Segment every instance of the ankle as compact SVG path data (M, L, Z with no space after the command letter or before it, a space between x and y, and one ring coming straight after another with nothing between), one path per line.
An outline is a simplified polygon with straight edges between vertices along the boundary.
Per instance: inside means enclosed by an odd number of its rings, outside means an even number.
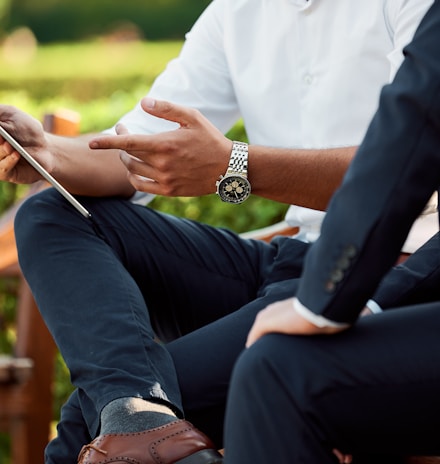
M177 418L173 411L166 405L145 400L141 398L133 397L127 397L114 400L105 406L101 413L101 434L118 433L132 433L155 428L168 423L175 421Z

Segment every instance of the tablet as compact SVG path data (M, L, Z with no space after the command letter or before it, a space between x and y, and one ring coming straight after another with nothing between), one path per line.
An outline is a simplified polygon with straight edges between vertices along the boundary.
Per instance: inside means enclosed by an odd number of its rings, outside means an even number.
M90 212L70 193L31 155L0 125L0 135L34 168L68 201L86 218L90 218L91 216Z

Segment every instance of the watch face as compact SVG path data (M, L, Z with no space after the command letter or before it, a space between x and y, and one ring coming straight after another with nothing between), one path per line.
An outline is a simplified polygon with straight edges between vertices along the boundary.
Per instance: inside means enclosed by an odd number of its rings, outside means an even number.
M251 187L249 181L243 176L232 175L230 176L226 176L218 182L218 187L217 192L221 199L223 201L231 203L240 203L246 200L249 196L251 192Z

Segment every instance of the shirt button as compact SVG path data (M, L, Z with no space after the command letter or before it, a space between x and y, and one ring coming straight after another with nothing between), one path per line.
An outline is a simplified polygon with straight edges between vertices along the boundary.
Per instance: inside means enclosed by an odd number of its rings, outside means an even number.
M308 74L304 76L304 83L308 85L311 85L313 81L313 76L309 74Z

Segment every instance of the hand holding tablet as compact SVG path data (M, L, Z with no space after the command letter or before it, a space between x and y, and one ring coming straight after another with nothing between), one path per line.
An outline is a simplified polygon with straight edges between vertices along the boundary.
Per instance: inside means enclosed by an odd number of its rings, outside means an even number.
M38 172L62 195L86 218L90 218L91 216L90 212L70 193L26 150L0 125L0 135Z

